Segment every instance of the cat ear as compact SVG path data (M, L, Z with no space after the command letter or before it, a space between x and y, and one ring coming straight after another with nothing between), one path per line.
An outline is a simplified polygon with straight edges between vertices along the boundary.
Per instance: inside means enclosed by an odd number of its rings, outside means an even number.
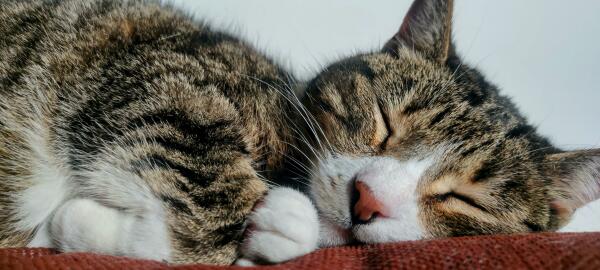
M551 206L558 216L560 224L568 220L575 210L595 200L600 199L600 149L588 150L571 151L550 155L546 157L546 161L548 172L552 182L551 192L554 199L551 203Z
M391 40L386 43L383 50L390 53L397 54L399 48L404 47L412 48L424 54L428 57L441 63L445 63L453 49L451 43L451 30L453 7L453 0L415 0L407 13L399 30Z

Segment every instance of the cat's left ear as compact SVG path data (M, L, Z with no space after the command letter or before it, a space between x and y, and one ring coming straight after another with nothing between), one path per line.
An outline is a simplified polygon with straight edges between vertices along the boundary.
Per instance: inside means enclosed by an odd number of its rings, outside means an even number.
M553 199L550 203L555 213L557 214L560 225L564 225L569 219L575 210L587 204L600 198L600 149L588 150L571 151L554 154L547 156L545 161L548 175L551 181L551 195Z
M448 59L453 50L451 42L451 31L453 7L453 0L415 0L407 13L399 30L391 40L387 42L383 49L384 52L396 54L400 48L405 47L414 49L422 53L427 57L440 63L445 63Z

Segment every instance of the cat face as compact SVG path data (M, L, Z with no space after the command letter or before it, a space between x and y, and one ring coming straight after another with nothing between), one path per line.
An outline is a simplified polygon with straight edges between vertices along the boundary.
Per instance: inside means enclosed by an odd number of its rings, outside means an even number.
M331 65L308 85L303 102L316 122L308 125L317 157L313 159L310 171L310 193L322 217L324 235L329 235L325 244L337 245L356 240L369 243L464 235L507 233L554 230L563 225L577 208L600 197L600 150L564 152L554 147L528 124L506 97L499 95L497 89L485 80L479 72L463 64L455 53L451 41L452 0L418 0L413 3L399 31L380 52L355 56Z

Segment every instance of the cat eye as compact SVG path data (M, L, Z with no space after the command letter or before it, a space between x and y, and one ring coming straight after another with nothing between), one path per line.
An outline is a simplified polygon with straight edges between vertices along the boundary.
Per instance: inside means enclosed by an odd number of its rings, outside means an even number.
M377 109L375 123L376 121L376 128L375 141L374 145L377 146L379 151L383 151L386 147L391 136L393 131L391 126L389 117L387 113L383 108L380 102L377 102Z
M453 192L449 192L444 194L439 195L435 195L433 199L434 201L439 203L442 202L446 202L451 199L455 199L460 201L472 207L484 212L488 212L488 210L477 202L477 201L472 198L458 193Z

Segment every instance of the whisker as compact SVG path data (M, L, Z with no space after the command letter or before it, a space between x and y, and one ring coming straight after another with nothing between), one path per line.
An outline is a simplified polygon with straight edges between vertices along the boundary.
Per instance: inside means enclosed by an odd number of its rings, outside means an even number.
M280 91L279 89L259 78L243 74L240 74L247 77L256 80L270 87L270 88L278 93L290 103L293 107L299 114L310 129L321 148L323 147L321 142L314 128L313 124L307 117L304 113L304 110L300 110L304 107L298 105L302 105L301 104L294 93L289 91L287 92L292 96L296 98L293 102L293 100L289 99L291 98L289 97ZM294 102L294 101L298 101L298 103Z

